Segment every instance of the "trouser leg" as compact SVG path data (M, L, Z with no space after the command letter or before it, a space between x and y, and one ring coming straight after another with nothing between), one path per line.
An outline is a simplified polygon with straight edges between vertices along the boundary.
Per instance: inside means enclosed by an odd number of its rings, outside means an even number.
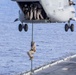
M39 21L39 11L37 14L37 18Z
M30 20L32 20L33 16L33 11L31 9L30 14Z
M31 60L33 57L34 51L31 51L27 52L27 53Z
M37 13L35 9L34 11L34 17L35 21L36 19L37 15L36 17Z
M40 14L40 18L43 19L43 17L41 13Z

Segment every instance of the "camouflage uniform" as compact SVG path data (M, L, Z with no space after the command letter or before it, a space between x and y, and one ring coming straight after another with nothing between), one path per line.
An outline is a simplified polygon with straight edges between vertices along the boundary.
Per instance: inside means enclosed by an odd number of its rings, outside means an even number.
M31 60L33 57L33 55L36 51L36 45L34 41L33 44L31 46L31 50L28 52L27 53Z

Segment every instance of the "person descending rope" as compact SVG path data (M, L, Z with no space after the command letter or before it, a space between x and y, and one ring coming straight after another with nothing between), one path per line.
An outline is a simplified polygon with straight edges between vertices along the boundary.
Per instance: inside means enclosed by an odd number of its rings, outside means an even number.
M33 55L36 51L36 46L35 42L31 42L31 48L29 52L27 52L28 55L31 61L34 57Z

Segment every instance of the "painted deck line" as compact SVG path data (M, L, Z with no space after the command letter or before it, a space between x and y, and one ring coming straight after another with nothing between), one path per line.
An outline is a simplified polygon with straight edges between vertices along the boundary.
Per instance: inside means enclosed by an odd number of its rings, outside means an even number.
M36 69L34 69L33 73L36 73L43 70L55 65L56 65L63 62L75 57L76 57L76 53L75 55L70 56L58 61L57 61L53 63L51 63L47 65L40 67ZM27 72L19 74L20 75L30 75L32 73L30 72Z

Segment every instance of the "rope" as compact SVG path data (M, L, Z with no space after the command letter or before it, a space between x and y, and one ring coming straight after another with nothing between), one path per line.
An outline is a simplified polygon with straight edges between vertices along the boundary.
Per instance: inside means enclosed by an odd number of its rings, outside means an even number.
M33 60L31 58L31 75L32 75L33 71Z
M31 75L32 75L33 71L33 59L31 59ZM33 41L33 19L32 21L32 40L31 45Z
M32 21L32 43L33 41L33 19Z

